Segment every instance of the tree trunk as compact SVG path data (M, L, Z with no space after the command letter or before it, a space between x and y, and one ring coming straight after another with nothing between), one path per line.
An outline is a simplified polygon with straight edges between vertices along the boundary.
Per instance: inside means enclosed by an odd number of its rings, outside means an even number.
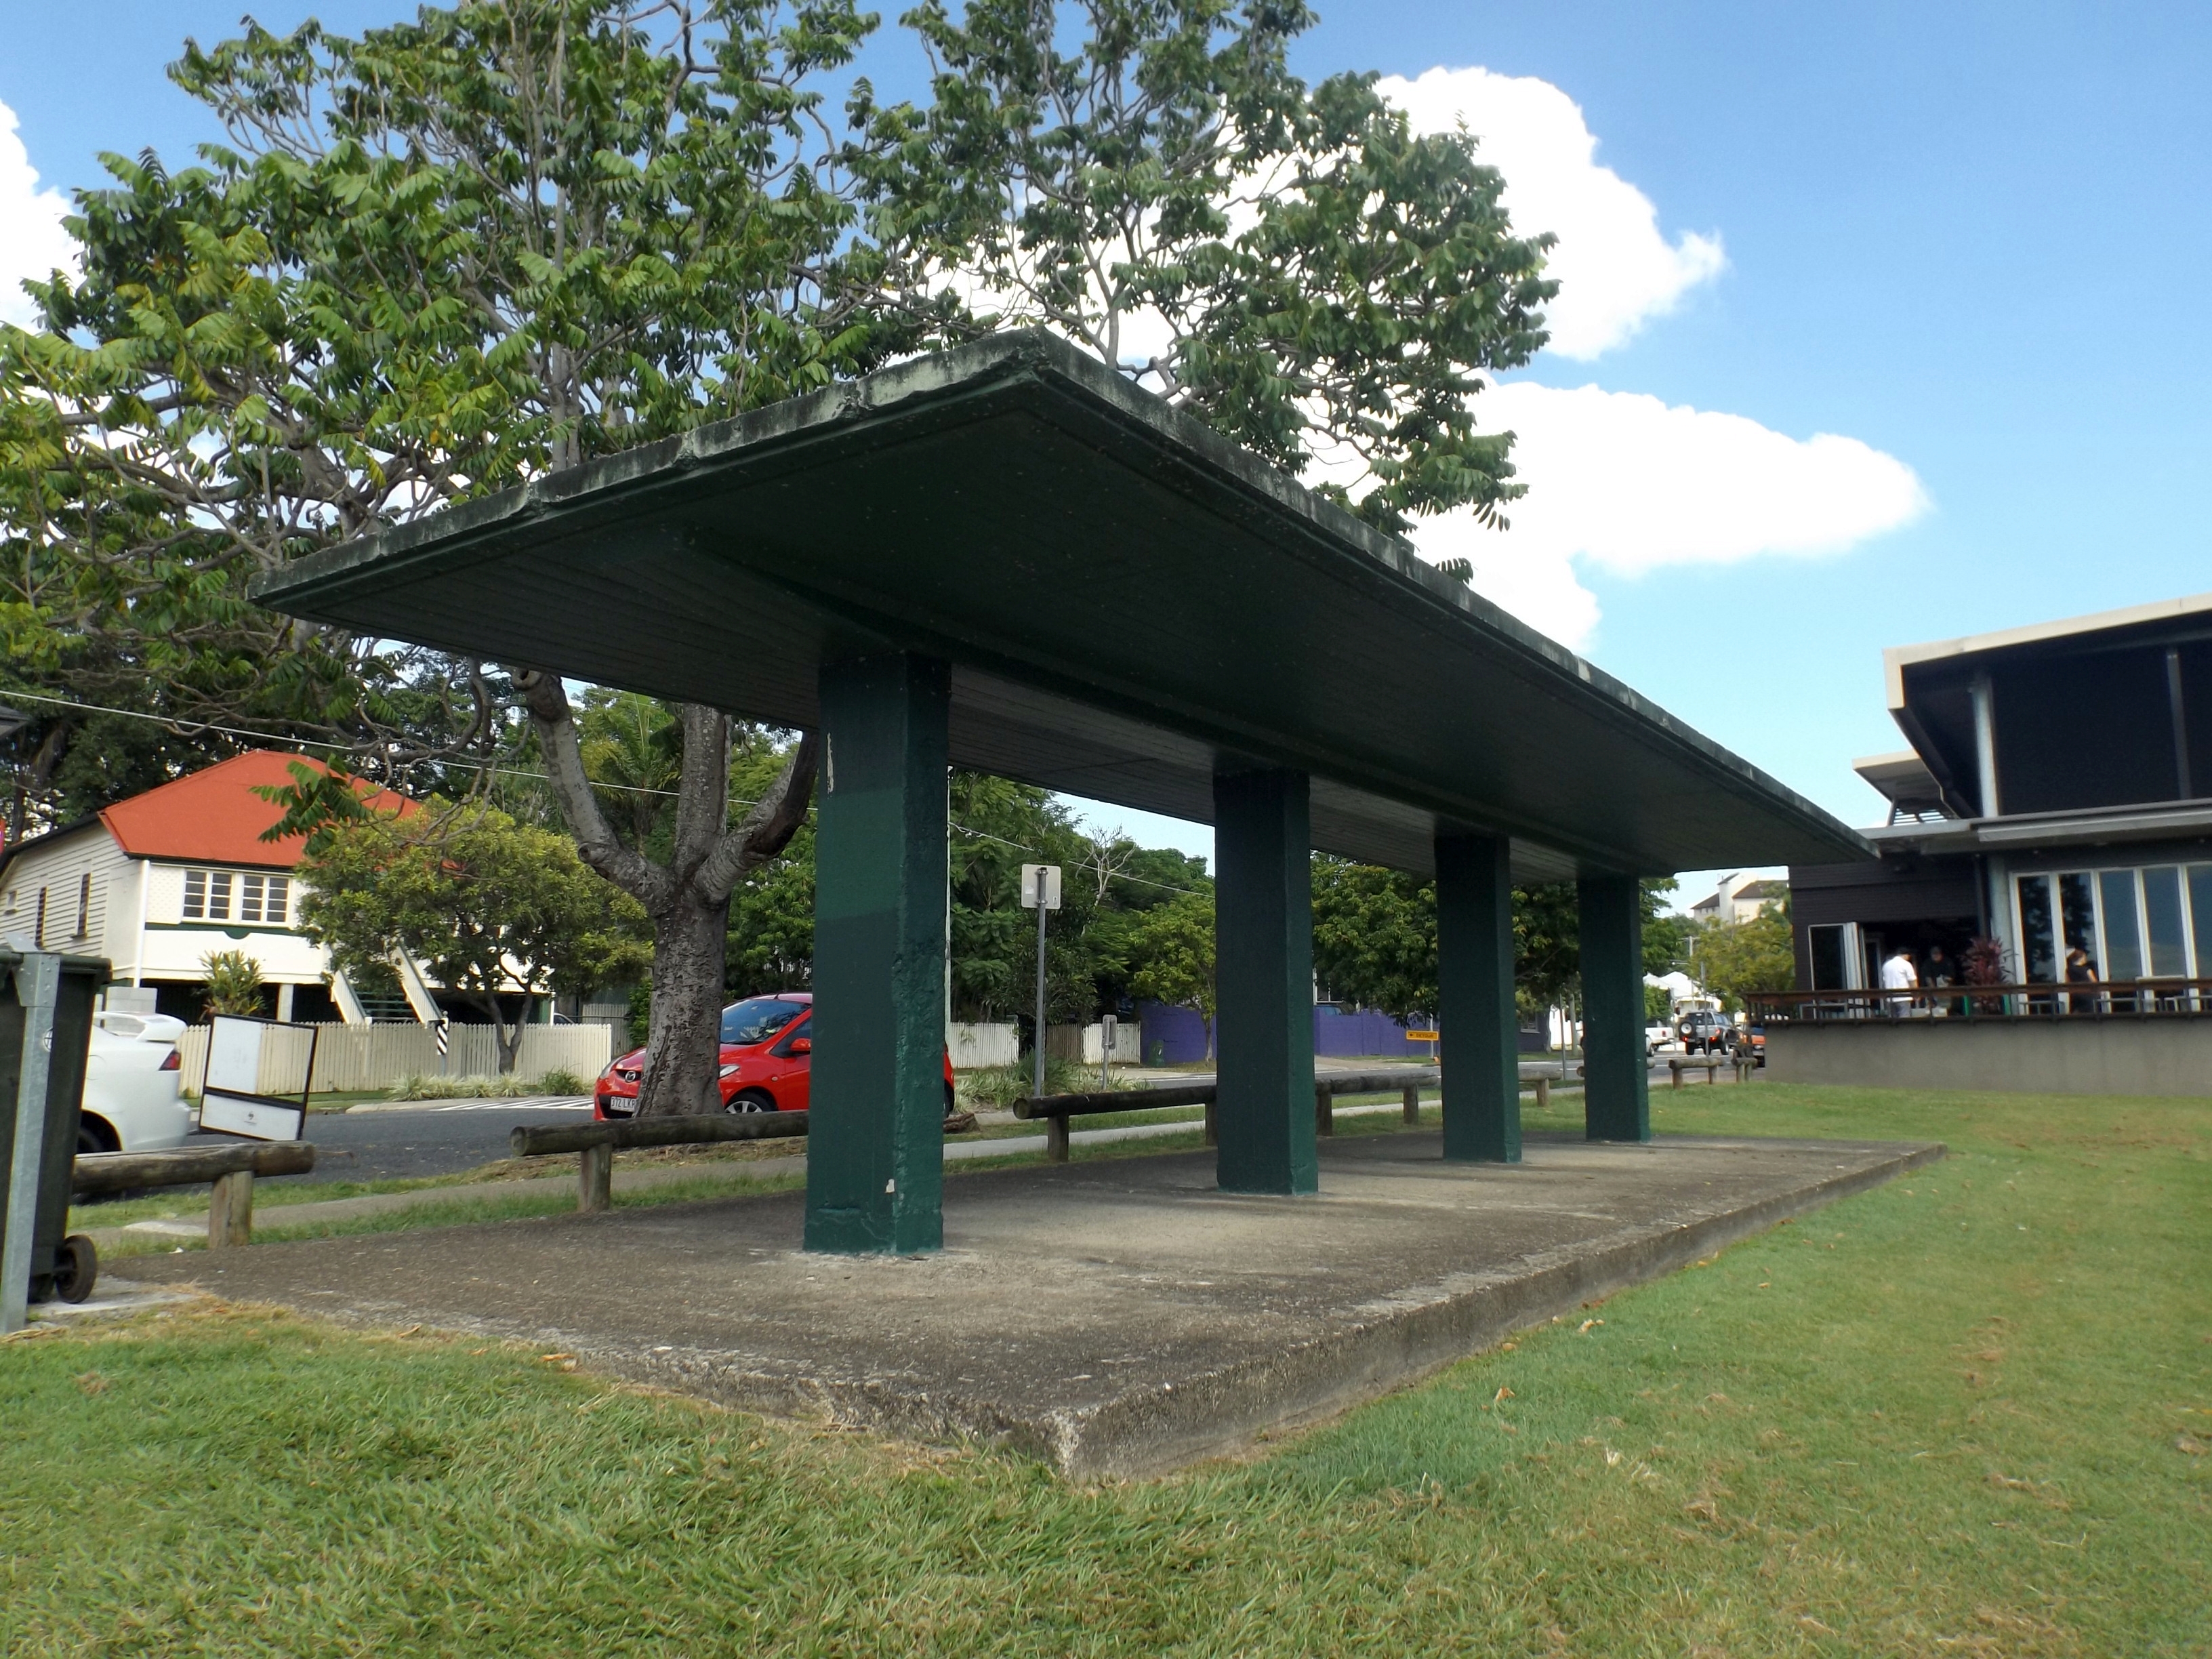
M667 910L656 913L650 1024L637 1108L638 1116L718 1112L723 1105L719 1086L719 1025L723 1004L729 900L708 903L687 884Z

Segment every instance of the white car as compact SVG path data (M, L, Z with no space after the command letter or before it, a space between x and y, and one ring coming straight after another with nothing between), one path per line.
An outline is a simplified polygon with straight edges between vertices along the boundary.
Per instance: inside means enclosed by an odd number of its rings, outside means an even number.
M91 1033L77 1142L78 1153L166 1150L181 1146L193 1127L190 1109L180 1096L181 1068L175 1040L185 1030L184 1022L167 1016L116 1012L100 1015Z
M1674 1034L1672 1025L1666 1022L1647 1022L1646 1033L1647 1058L1655 1056L1674 1042Z

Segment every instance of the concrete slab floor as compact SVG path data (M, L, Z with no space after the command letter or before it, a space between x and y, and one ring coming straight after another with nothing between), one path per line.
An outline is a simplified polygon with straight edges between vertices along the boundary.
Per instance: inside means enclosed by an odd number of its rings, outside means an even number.
M1042 1458L1073 1478L1141 1476L1236 1449L1261 1431L1312 1420L1395 1388L1503 1337L1944 1155L1936 1145L1672 1138L1638 1146L1531 1135L1520 1166L1444 1164L1434 1131L1323 1140L1322 1193L1304 1199L1226 1194L1214 1189L1211 1152L984 1171L945 1182L944 1251L908 1258L825 1256L800 1251L802 1194L784 1193L613 1212L132 1261L131 1278L279 1304L356 1325L422 1324L539 1342L596 1370L774 1414L817 1417L921 1441L983 1440Z

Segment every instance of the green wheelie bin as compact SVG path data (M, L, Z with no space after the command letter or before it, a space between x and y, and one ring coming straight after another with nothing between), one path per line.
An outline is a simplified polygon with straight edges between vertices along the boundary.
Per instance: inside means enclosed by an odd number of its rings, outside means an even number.
M90 1239L65 1236L86 1066L97 996L109 977L108 963L98 959L0 947L0 1182L5 1206L0 1208L0 1334L22 1327L27 1305L54 1298L77 1303L90 1294L98 1271Z

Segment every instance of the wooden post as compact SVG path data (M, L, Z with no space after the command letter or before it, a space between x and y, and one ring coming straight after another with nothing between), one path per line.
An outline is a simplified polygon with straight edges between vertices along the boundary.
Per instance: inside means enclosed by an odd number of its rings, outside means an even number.
M611 1208L613 1146L609 1142L584 1147L580 1153L578 1209L585 1212L604 1212Z
M1540 1111L1548 1110L1549 1098L1552 1079L1540 1076L1534 1079L1536 1109Z
M214 1182L209 1214L207 1246L210 1249L247 1245L251 1241L253 1174L249 1169L220 1176Z
M1204 1103L1203 1115L1203 1143L1208 1146L1217 1146L1218 1143L1216 1108L1216 1102L1210 1100Z
M1315 1091L1316 1130L1319 1136L1334 1136L1333 1102L1334 1097L1326 1085L1317 1083Z
M1069 1160L1069 1119L1066 1114L1057 1114L1046 1119L1046 1155L1048 1162L1065 1163Z
M1670 1088L1679 1091L1682 1086L1682 1072L1685 1062L1680 1058L1671 1058L1668 1062L1670 1073Z
M1419 1110L1419 1090L1418 1085L1408 1085L1403 1090L1402 1103L1402 1119L1405 1125L1411 1126L1418 1124Z

